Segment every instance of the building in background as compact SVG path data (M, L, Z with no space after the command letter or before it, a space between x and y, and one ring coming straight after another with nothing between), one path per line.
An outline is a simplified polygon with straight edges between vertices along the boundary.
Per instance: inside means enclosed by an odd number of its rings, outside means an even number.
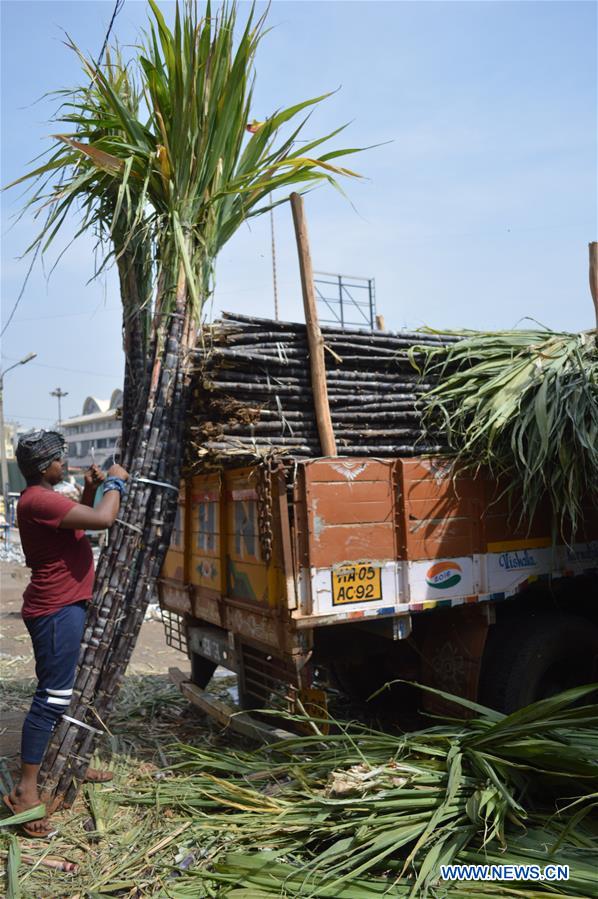
M86 397L81 415L66 419L62 422L61 429L68 444L69 462L69 469L86 468L94 462L101 466L106 460L111 458L118 447L121 434L122 389L115 389L109 400L103 400L92 397Z

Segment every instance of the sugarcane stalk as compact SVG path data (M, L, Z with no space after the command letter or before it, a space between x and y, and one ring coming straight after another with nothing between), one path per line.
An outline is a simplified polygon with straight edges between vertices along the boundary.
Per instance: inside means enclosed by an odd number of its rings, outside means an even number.
M146 323L148 315L147 307L144 302L147 295L148 263L143 257L144 246L140 243L117 251L117 264L123 312L123 347L125 355L125 367L123 389L121 447L126 447L130 441L136 406L139 401L145 374L147 331Z
M148 587L159 573L168 543L176 509L176 494L166 498L156 487L136 481L133 477L127 499L112 530L109 548L98 567L95 588L95 602L90 611L74 691L74 700L68 710L73 718L96 727L98 723L93 713L94 704L100 718L110 704L103 679L107 674L111 695L118 686L129 658L150 597ZM156 480L169 478L178 487L184 424L185 381L188 364L181 337L190 338L190 327L183 317L186 304L186 279L181 265L177 285L175 313L167 322L160 339L154 342L156 353L152 367L147 410L138 407L137 445L133 454L133 472ZM44 794L53 794L67 805L74 797L95 744L95 735L63 720L57 729L45 758L42 770ZM127 525L139 525L143 532L141 549L137 533ZM135 610L123 616L122 608L131 609ZM158 357L161 342L164 346L164 353Z
M260 334L265 323L273 334L279 331L300 332L305 330L305 325L301 323L277 321L247 315L240 313L235 313L224 311L221 319L227 324L233 324L238 326L249 325L255 326L255 333ZM348 333L347 328L325 325L322 329L323 334L338 334L345 337L350 332L351 339L364 337L371 341L379 341L393 338L393 332L378 332L363 328L351 328ZM439 335L421 332L402 331L397 333L400 338L408 339L415 343L424 341L444 343L450 340L459 339L448 335Z

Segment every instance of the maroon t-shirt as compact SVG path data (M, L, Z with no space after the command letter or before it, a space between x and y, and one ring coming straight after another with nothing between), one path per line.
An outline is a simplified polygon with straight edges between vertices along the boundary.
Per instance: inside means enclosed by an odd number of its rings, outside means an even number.
M27 566L32 570L31 580L24 593L22 614L24 618L46 615L57 611L63 606L92 598L94 575L92 550L83 530L59 529L60 524L69 510L77 504L65 496L50 489L35 485L27 487L22 493L17 505L17 517L21 540Z

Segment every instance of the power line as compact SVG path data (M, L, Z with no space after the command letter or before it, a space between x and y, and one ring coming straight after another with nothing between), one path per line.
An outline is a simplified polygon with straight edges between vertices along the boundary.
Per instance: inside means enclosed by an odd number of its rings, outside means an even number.
M70 373L85 374L85 375L110 378L118 378L118 376L114 374L101 373L87 370L82 370L44 364L42 363L32 363L30 364L48 369L62 371ZM17 361L13 357L3 356L6 361Z
M24 294L27 284L41 247L41 243L38 244L32 260L30 264L20 291L12 310L6 323L0 332L0 337L2 337L9 326L22 298Z
M97 309L93 312L89 311L88 312L68 313L44 316L37 316L15 319L15 324L17 323L34 322L46 320L52 320L73 317L90 316L94 315ZM104 307L104 311L119 311L119 307Z
M6 413L6 419L9 420L9 418L13 422L19 422L20 419L24 419L38 421L36 420L51 421L55 421L55 418L46 416L31 416L19 414Z
M109 38L114 22L116 17L123 7L125 0L116 0L115 6L113 12L99 56L96 65L97 69L100 67L102 60Z

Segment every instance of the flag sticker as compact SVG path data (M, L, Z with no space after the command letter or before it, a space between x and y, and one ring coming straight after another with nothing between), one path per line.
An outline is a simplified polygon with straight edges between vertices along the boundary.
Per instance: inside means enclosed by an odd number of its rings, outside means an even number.
M462 579L462 568L455 562L446 561L433 564L426 573L426 582L431 588L442 590L451 588L457 585Z

